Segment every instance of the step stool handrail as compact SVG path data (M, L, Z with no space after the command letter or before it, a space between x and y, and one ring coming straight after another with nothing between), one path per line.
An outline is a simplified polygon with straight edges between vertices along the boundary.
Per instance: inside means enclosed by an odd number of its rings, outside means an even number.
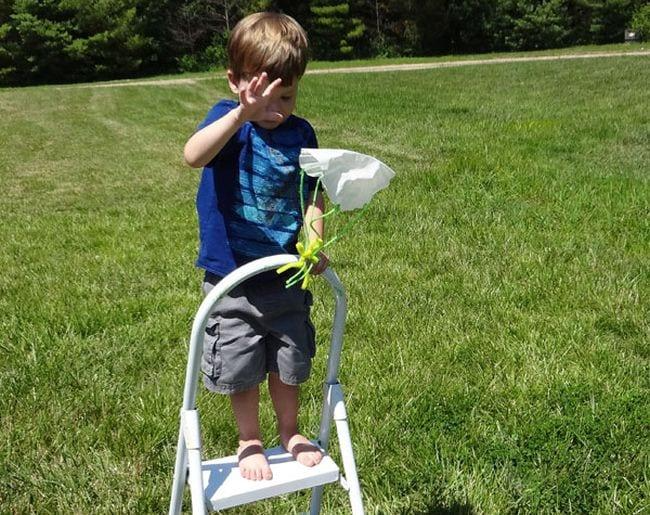
M217 301L247 279L264 272L274 270L284 265L298 260L297 256L289 254L280 254L258 259L241 266L226 276L205 296L196 313L192 327L186 372L182 409L194 409L198 384L198 375L205 329L210 315ZM347 307L344 287L333 269L329 268L322 274L332 289L336 299L335 313L332 331L326 381L329 385L337 382Z

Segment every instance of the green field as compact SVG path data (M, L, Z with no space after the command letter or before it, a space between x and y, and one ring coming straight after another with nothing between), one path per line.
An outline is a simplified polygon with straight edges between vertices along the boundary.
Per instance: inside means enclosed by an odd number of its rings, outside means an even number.
M305 76L298 111L316 126L321 146L356 150L381 158L398 172L390 188L376 197L362 222L330 251L333 266L347 287L350 309L341 374L368 514L643 513L650 510L650 109L650 57L627 57L565 62L521 63L408 72ZM168 505L190 325L200 301L200 274L193 266L198 241L193 200L199 175L182 164L182 145L212 103L226 93L226 82L219 78L195 83L104 88L44 87L0 90L0 242L0 513L164 513ZM303 391L302 426L316 433L332 303L325 285L317 282L314 315L321 339L313 379ZM199 403L207 458L234 452L237 438L227 399L201 393ZM307 509L308 495L303 493L252 506L242 513L292 513ZM345 492L330 486L324 496L324 514L346 513ZM267 395L262 408L263 433L269 446L277 444Z
M452 61L473 60L488 60L496 58L551 56L599 53L622 53L646 51L650 49L650 45L646 42L630 42L630 43L594 45L542 50L523 52L493 52L489 53L449 55L430 57L409 57L375 58L371 60L325 61L321 61L310 64L309 69L349 67L383 65L425 63L435 63Z

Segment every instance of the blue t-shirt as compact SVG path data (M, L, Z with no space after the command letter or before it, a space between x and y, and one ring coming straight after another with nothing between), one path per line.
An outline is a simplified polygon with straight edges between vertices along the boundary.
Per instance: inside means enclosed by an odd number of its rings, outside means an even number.
M197 266L219 276L224 276L239 266L257 258L283 253L294 253L303 218L300 205L300 171L298 159L301 149L318 147L315 132L306 120L292 115L283 123L271 131L249 122L244 123L212 161L203 170L196 199L199 223L200 243ZM222 117L239 104L230 100L222 100L211 109L199 127L203 128ZM315 184L314 179L307 177L304 182L305 200Z

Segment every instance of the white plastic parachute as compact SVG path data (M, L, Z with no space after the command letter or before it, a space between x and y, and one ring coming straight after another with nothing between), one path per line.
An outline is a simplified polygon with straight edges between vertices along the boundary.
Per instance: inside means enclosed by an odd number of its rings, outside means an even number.
M341 211L349 211L361 208L367 204L377 192L387 187L396 173L382 162L373 157L352 151L340 149L314 149L306 148L301 151L299 158L300 166L308 176L319 178L330 201L339 207Z

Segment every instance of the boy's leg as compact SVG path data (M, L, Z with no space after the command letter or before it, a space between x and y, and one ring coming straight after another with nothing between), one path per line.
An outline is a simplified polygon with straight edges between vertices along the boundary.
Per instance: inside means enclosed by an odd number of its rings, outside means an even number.
M306 466L314 466L322 460L322 453L305 437L298 432L297 424L299 387L285 384L281 381L278 373L269 372L269 390L277 417L279 434L282 445L290 452L298 462Z
M239 432L239 447L237 452L239 459L239 467L241 475L246 479L258 481L263 479L268 480L272 479L272 472L263 451L263 445L260 438L259 417L259 386L240 392L230 395L232 406Z

